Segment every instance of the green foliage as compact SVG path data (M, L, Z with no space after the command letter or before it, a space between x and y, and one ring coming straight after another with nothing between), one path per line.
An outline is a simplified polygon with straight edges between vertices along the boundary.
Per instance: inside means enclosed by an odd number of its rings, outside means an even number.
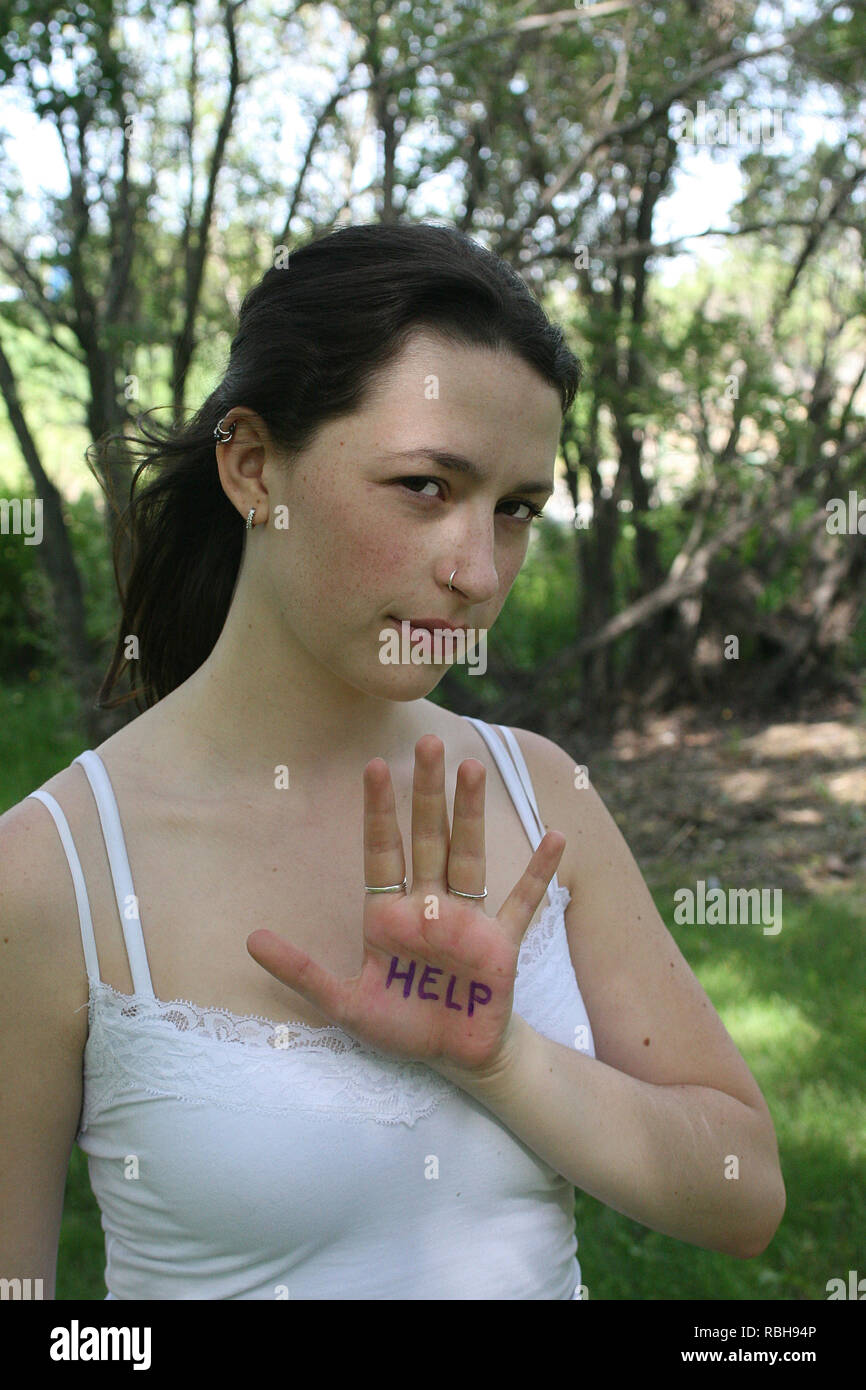
M842 644L839 653L839 659L844 668L850 670L861 671L866 670L866 606L861 605L856 623L847 641Z
M575 560L574 536L571 528L545 518L538 523L528 555L494 630L494 640L501 639L502 648L510 662L521 669L533 669L566 643L574 633L575 597L573 577Z
M92 642L101 643L114 636L119 617L119 600L115 581L103 506L88 494L83 494L77 501L64 507L70 539L83 582L85 595L87 635Z
M77 725L79 710L75 693L68 684L58 679L52 671L33 668L24 679L0 681L0 813L17 803L71 761L81 749L80 734Z
M11 533L0 536L0 670L6 678L19 678L48 665L52 649L46 605L47 581L36 557L36 546L25 543L25 537ZM21 497L4 488L0 496L11 501Z
M51 585L37 554L38 547L25 544L22 536L0 536L0 671L6 680L20 679L32 672L46 673L56 664L59 639ZM68 535L83 588L88 638L95 643L107 644L114 634L118 613L117 593L102 511L91 495L84 493L75 502L65 501L63 507Z
M542 300L558 302L567 339L583 356L586 375L573 412L576 429L610 464L628 430L643 429L655 442L659 479L675 453L715 468L731 494L751 488L774 457L796 460L820 446L804 416L818 362L834 387L862 329L863 275L855 239L863 208L851 197L822 231L790 297L784 292L810 233L807 220L825 215L830 189L852 178L856 167L856 105L848 80L864 29L863 15L838 10L779 57L781 86L794 104L821 69L852 126L852 139L739 152L746 187L730 221L771 225L727 240L718 264L701 262L702 241L688 243L693 267L674 285L663 281L664 255L618 254L654 235L653 203L687 167L688 144L673 134L672 83L690 108L699 99L761 103L762 80L746 62L717 73L702 64L736 32L744 47L764 32L759 5L743 0L724 18L702 6L628 7L603 25L551 23L532 36L502 33L505 11L492 0L446 0L431 13L411 0L348 0L340 13L366 63L381 77L397 147L392 212L397 217L432 216L422 190L437 175L467 180L450 198L450 213L516 265ZM47 391L50 421L86 416L85 400L106 390L74 327L82 302L103 309L130 248L129 289L113 319L87 320L114 380L143 408L169 403L172 357L187 307L191 247L203 236L211 245L194 314L195 354L186 382L186 402L197 403L223 368L237 302L273 258L273 227L284 228L286 168L304 149L266 93L270 72L295 72L332 54L317 7L301 6L276 19L258 2L235 10L243 75L220 185L219 222L190 236L179 227L178 209L199 215L202 191L186 188L186 148L214 151L229 58L225 27L193 9L98 0L72 5L25 0L5 7L8 23L0 25L0 72L46 127L62 120L87 151L88 229L80 243L76 197L44 195L38 222L50 232L33 247L21 177L0 180L15 247L31 269L0 315L29 416L37 419ZM569 553L564 601L534 587L529 563L493 634L508 659L522 668L573 634L580 601ZM287 239L330 225L339 204L334 157L357 143L344 102L324 118ZM89 631L103 637L113 615L113 586L100 545L78 536L86 553ZM15 581L9 598L20 616L0 654L17 671L38 656L40 590L28 608ZM639 593L632 520L622 512L610 585L614 610ZM617 121L625 132L585 161L587 131L605 126L603 71L615 71L629 53L629 81L617 94ZM194 131L162 100L167 81L180 92L193 82L185 55L212 38L215 61L195 73ZM768 578L763 602L769 611L802 594L798 554ZM720 446L707 444L733 417L732 382L749 429L729 462L708 459ZM653 511L645 520L669 560L684 529ZM773 553L757 529L739 553L764 576ZM47 319L72 356L44 344ZM58 473L48 430L40 430L42 454ZM548 190L567 169L581 170L551 198ZM147 24L148 43L137 42L132 17ZM614 662L623 661L634 638L616 645ZM577 271L572 253L580 247L589 257ZM642 119L654 103L665 114Z

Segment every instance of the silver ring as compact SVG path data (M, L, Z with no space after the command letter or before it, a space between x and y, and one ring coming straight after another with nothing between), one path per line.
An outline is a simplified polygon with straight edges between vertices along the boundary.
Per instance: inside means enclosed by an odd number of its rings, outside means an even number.
M485 888L482 893L478 894L467 893L461 892L452 888L449 884L448 889L449 892L465 898L476 899L482 899L486 898L488 890Z
M449 578L448 584L449 590L453 591L453 587L452 582L453 578L457 571L456 568Z
M220 442L226 442L231 439L237 422L233 422L231 426L225 431L221 420L214 429L214 437Z
M370 893L387 893L406 890L407 879L405 876L401 884L382 887L371 887L365 884L365 892Z
M249 511L246 522L246 530L253 529L253 518L255 514L255 510L254 508Z

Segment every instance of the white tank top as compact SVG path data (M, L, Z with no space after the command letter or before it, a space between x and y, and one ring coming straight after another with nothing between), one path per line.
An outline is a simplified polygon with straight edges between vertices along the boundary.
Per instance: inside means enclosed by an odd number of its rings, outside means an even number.
M391 1058L364 1046L336 1026L312 1027L155 998L118 807L106 768L95 750L78 756L96 799L135 991L125 996L101 981L87 893L79 859L63 811L49 792L34 791L55 820L73 877L89 986L89 1030L83 1060L83 1101L76 1142L88 1156L89 1179L103 1217L108 1299L545 1300L578 1298L581 1279L574 1225L574 1188L482 1105L424 1064ZM563 915L570 893L552 877L545 910L521 943L513 1007L539 1034L595 1056L591 1028L570 959ZM472 718L497 763L534 850L544 834L525 760L510 729L502 729L514 763L488 725Z

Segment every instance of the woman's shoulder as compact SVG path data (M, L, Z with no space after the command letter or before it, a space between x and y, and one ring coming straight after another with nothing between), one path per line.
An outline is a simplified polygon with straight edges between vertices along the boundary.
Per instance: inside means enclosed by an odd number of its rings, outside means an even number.
M508 740L502 736L502 728L508 728L523 757L544 828L561 831L568 839L556 877L572 891L576 830L586 823L587 801L576 797L576 791L583 783L585 771L565 749L552 740L529 729L501 725L489 718L483 721L508 758L512 757ZM447 719L439 722L432 716L430 731L441 737L451 758L475 757L483 761L484 750L489 749L482 735L467 717L442 710Z
M510 756L512 752L508 739L502 737L502 730L506 728L516 743L526 765L540 811L546 828L562 828L544 814L547 810L553 818L573 814L573 793L581 780L582 769L568 752L552 740L531 730L515 726L505 726L486 721Z
M447 748L453 746L459 750L483 746L483 737L469 716L458 714L428 700L420 701L423 711L418 721L419 738L422 732L433 733L442 738ZM563 759L568 760L568 755L552 741L534 732L520 728L512 728L511 733L515 735L528 764L529 756L547 766ZM501 732L503 726L490 717L483 719L479 716L476 721L484 724L501 746L507 749L507 743Z
M29 902L37 906L44 895L51 897L64 876L69 877L68 861L53 816L36 792L45 792L59 805L68 824L70 816L81 803L84 787L83 773L72 763L51 776L0 815L0 861L6 893L17 891Z
M81 1011L89 992L82 947L76 894L69 861L53 817L43 802L29 794L0 815L0 948L7 981L14 976L16 989L36 1018L47 1008L59 1041L78 1054L86 1041L87 1014ZM69 766L40 785L59 803L68 825L73 820L82 792L77 780L81 774Z

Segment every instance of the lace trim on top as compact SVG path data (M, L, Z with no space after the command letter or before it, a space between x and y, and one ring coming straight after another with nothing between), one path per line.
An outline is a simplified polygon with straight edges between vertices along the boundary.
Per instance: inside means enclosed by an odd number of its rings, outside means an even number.
M459 1094L459 1089L425 1064L379 1053L335 1025L315 1026L296 1021L281 1023L256 1015L237 1015L227 1009L201 1006L186 1000L165 1001L143 994L124 995L101 980L91 983L89 1015L90 1027L85 1053L86 1086L79 1135L118 1094L135 1089L153 1096L170 1096L188 1103L211 1103L228 1110L287 1115L300 1111L338 1113L344 1119L410 1124L432 1112L446 1096ZM565 940L563 913L571 894L561 885L521 944L515 987L515 1007L522 991L541 996L522 1015L536 1014L546 990L532 990L533 977L559 932ZM213 1048L212 1044L239 1043L241 1048ZM169 1039L185 1034L174 1046ZM130 1020L141 1026L129 1029Z

